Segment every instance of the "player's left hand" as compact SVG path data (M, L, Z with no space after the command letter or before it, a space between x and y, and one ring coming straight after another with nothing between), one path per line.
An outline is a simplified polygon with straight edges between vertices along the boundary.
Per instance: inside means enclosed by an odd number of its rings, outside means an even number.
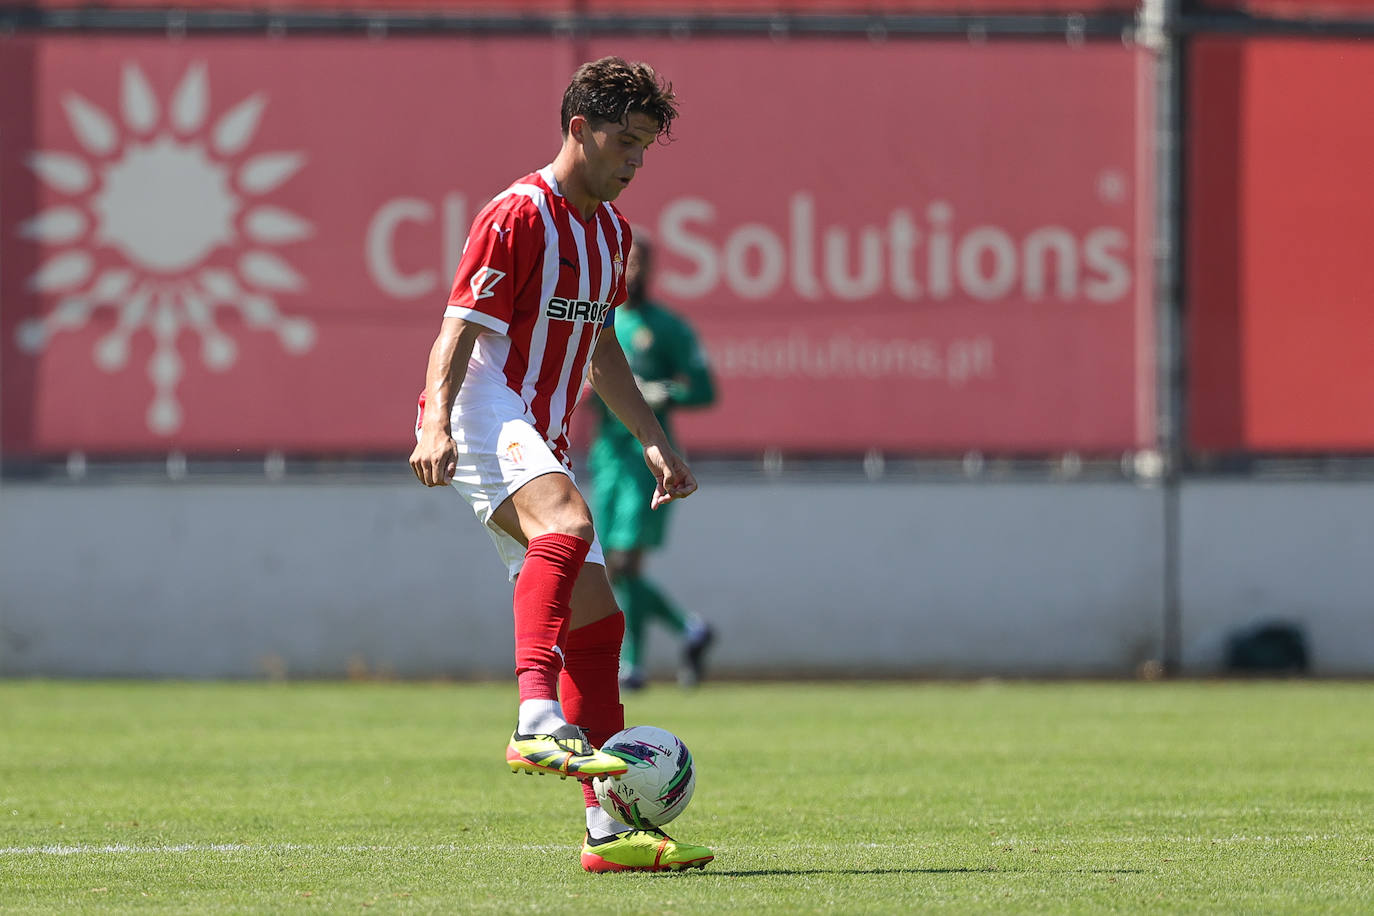
M674 499L682 499L695 492L698 487L696 479L684 460L669 447L648 446L644 453L646 463L656 480L656 487L651 502L651 509L656 509Z

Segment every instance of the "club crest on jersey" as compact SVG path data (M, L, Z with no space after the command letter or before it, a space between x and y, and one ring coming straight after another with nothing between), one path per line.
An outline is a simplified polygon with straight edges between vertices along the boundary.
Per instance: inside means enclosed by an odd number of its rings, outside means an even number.
M484 266L475 271L469 282L475 300L492 297L494 288L500 280L506 276L505 272L490 267Z
M617 250L612 262L614 281L619 283L623 274L624 264L621 253Z
M559 297L554 297L548 300L545 311L546 316L552 320L564 320L571 321L584 320L602 323L611 308L610 303L579 299L567 299Z

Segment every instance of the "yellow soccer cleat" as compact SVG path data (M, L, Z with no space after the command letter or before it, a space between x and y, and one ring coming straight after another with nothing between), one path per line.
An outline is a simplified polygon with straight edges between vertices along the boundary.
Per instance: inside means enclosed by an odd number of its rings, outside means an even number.
M581 854L581 863L584 870L594 873L629 871L679 871L691 868L702 868L715 857L712 851L705 847L678 842L659 829L653 827L633 830L600 840L586 839Z
M550 735L524 735L513 733L506 752L507 762L512 772L551 773L564 778L570 776L582 780L598 777L617 777L625 773L628 767L625 761L612 755L603 753L592 746L581 729L574 725L563 725Z

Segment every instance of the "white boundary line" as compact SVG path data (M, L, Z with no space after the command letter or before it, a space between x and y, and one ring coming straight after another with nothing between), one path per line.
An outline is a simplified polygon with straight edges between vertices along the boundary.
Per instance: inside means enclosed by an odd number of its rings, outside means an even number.
M286 843L228 844L183 844L169 845L91 844L0 847L0 857L41 856L122 855L220 853L261 853L303 851L325 851L335 853L379 852L386 853L445 852L468 852L490 850L514 850L548 852L564 852L578 844L477 844L385 845L353 844L330 846ZM1310 834L1284 836L1232 834L1228 836L1182 835L1145 835L1089 838L1023 837L1005 837L988 843L988 847L1031 846L1156 845L1161 846L1184 844L1249 845L1292 845L1297 846L1335 841L1374 843L1374 835ZM868 847L889 849L901 846L930 849L930 842L906 844L861 844ZM773 846L735 846L735 851L787 848L792 843Z
M364 844L329 846L287 843L283 844L184 844L160 846L119 844L97 845L55 845L12 847L0 847L0 856L60 856L213 853L259 853L320 850L338 853L373 852L459 852L504 849L532 851L565 851L578 845L574 843L559 845L513 844L506 846L487 844L439 844L426 846L412 845L372 845Z

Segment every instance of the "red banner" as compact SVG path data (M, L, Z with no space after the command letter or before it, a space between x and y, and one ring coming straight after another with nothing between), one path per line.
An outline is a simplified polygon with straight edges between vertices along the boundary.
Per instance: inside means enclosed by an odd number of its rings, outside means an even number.
M1367 268L1368 240L1374 236L1374 176L1367 166L1374 154L1374 99L1367 90L1374 78L1374 49L1357 42L1207 39L1197 42L1191 67L1195 78L1190 106L1194 144L1190 164L1193 221L1189 249L1191 445L1208 451L1369 451L1374 445L1374 311L1374 282Z
M0 57L0 269L4 449L10 454L145 452L393 452L408 449L412 405L469 220L490 196L555 154L559 97L575 62L570 45L550 39L189 39L11 38ZM673 143L650 150L645 171L618 205L660 242L658 293L697 324L721 379L721 404L681 423L694 449L1110 451L1140 447L1153 437L1146 58L1124 46L724 40L592 42L583 50L652 60L679 88L684 112Z
M102 0L100 7L118 8L196 10L248 10L336 12L351 11L410 13L441 13L513 16L532 14L603 14L616 13L646 15L780 14L873 14L940 13L944 14L995 13L1131 12L1137 5L1136 0L198 0ZM90 0L30 0L38 7L59 8L90 7Z

